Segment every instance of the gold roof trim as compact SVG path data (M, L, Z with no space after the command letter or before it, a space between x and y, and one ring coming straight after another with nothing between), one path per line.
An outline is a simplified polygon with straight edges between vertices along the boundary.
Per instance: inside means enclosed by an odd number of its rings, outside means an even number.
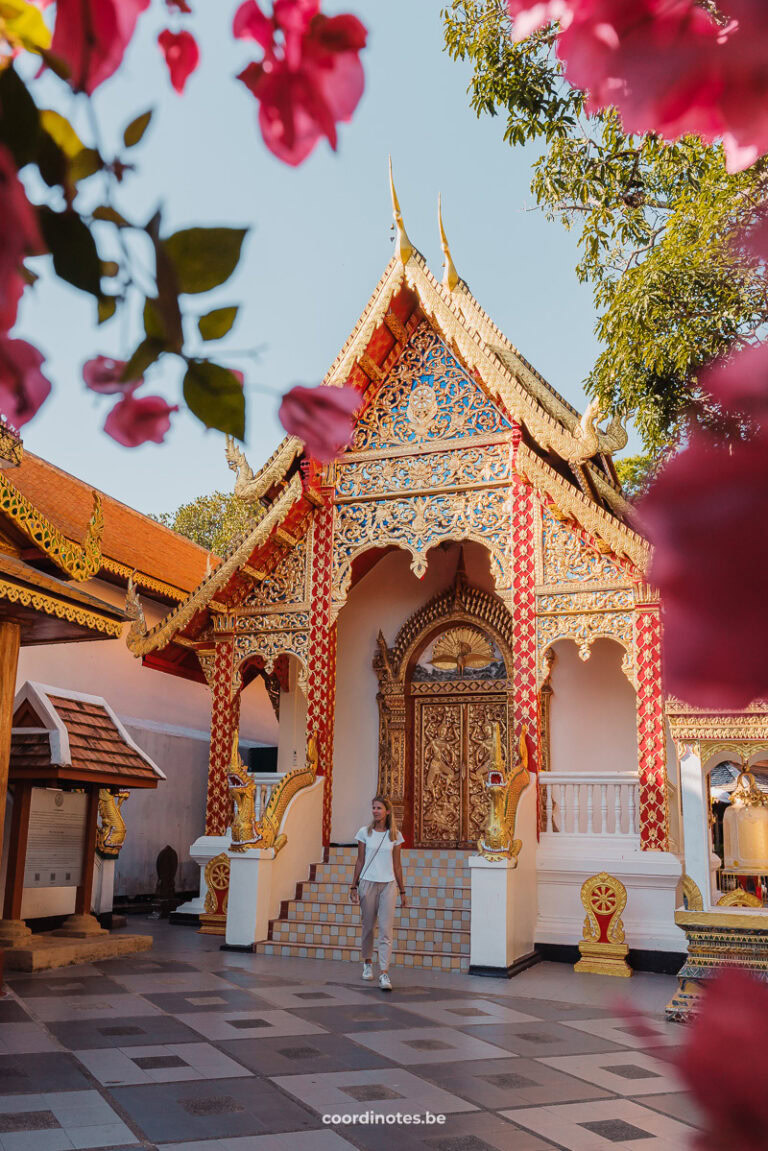
M107 557L102 557L100 569L125 578L132 578L134 582L148 591L153 591L181 601L190 593L174 585L169 584Z
M406 232L401 210L394 183L391 156L389 155L389 179L393 216L396 232L396 255L400 263L405 267L415 250Z
M405 269L406 282L418 295L424 312L456 347L467 365L478 372L491 394L500 400L514 419L524 424L543 449L551 449L565 459L582 449L581 435L575 431L581 418L573 412L573 431L569 429L561 418L553 416L544 398L551 401L553 391L520 362L513 371L499 354L499 349L490 345L480 331L473 327L455 300L455 293L450 295L440 288L419 253L415 253ZM613 447L600 448L598 440L598 450L613 451ZM562 401L564 413L569 406Z
M57 529L11 482L6 476L0 474L0 509L31 542L54 561L61 570L77 581L84 581L96 575L102 564L102 541L104 518L100 495L93 490L93 510L82 546L73 542Z
M227 436L225 450L228 467L237 474L233 494L245 503L254 503L262 499L271 488L284 479L290 466L303 449L303 443L298 437L290 436L283 439L276 450L259 471L254 473L244 453L231 436Z
M444 259L444 265L443 285L450 293L459 285L460 278L454 264L444 227L442 216L441 201L441 196L439 193L438 198L438 219L441 247Z
M17 431L6 421L4 416L0 416L0 467L16 467L20 465L23 459L23 443Z
M142 656L167 645L192 619L197 612L208 606L218 590L243 566L254 549L262 545L276 527L281 524L290 510L302 495L302 478L297 473L258 522L234 544L221 564L208 575L190 595L152 628L148 630L138 598L130 586L126 609L134 621L126 638L127 645L135 656Z
M583 529L598 540L603 540L617 556L624 556L631 561L640 572L646 572L650 558L650 549L647 542L610 513L585 497L579 491L525 445L521 443L518 448L515 460L515 469L539 491L548 495L562 511L577 521Z
M123 625L122 620L111 620L99 614L60 600L50 595L0 579L0 598L27 608L99 631L116 638L120 636Z

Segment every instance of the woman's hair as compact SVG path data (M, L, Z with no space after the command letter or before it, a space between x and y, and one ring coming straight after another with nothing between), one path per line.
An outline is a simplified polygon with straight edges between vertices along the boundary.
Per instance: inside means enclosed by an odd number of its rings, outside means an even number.
M391 801L388 797L381 795L375 795L371 804L378 802L382 804L385 808L387 813L385 819L385 827L389 829L391 842L396 842L399 834L396 818ZM367 829L369 834L373 831L375 825L372 820Z

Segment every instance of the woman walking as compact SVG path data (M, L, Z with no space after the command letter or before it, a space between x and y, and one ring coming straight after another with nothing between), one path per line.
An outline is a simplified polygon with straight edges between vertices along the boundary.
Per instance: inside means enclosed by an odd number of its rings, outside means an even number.
M399 890L401 907L407 907L400 854L403 837L398 830L390 799L379 795L372 800L372 819L370 825L361 827L355 837L358 844L358 855L350 891L350 900L361 905L362 935L363 979L369 981L374 978L372 962L374 925L378 918L379 987L384 991L392 991L392 986L388 970L391 956L396 894Z

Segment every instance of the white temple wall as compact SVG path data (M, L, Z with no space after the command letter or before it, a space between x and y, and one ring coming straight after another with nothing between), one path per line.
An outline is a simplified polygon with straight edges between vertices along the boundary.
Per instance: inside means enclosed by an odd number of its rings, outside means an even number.
M390 646L400 629L410 616L436 594L453 585L459 556L459 545L431 549L428 555L429 564L424 578L420 580L410 571L411 555L399 550L388 553L352 589L338 617L338 639L331 840L335 843L351 843L359 827L369 819L371 799L375 793L378 774L378 708L376 700L378 685L373 666L377 635L380 630ZM467 543L464 547L465 566L469 582L488 591L494 591L487 553L479 544Z
M612 640L602 639L593 643L589 660L581 661L576 644L568 639L554 644L555 656L551 679L550 757L552 773L632 772L638 770L635 691L620 668L625 649Z
M278 750L277 771L283 773L304 765L306 757L307 734L306 730L307 704L306 696L297 685L297 665L295 660L291 658L289 666L289 691L280 693L280 718L277 742Z

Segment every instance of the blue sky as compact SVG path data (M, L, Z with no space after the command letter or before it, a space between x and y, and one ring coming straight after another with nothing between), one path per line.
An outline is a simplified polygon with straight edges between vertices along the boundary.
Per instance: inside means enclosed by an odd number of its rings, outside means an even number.
M157 1L143 19L121 72L98 91L97 109L104 136L115 141L135 114L154 106L156 119L135 156L141 171L126 180L117 202L131 218L145 220L162 204L167 232L197 223L250 226L239 269L228 284L206 297L186 297L190 312L240 302L240 318L229 337L214 347L219 361L246 371L248 404L247 454L254 467L273 450L281 434L276 418L279 393L293 383L318 383L355 323L393 250L386 156L392 154L397 187L409 235L438 276L442 265L435 211L439 191L455 264L485 309L539 371L575 406L584 408L582 382L597 354L591 291L577 282L575 237L537 212L529 189L531 169L540 149L510 148L503 140L503 119L476 119L468 104L469 71L444 53L440 0L329 0L324 11L354 11L369 27L369 47L363 52L367 88L352 123L342 126L337 154L323 141L300 169L283 166L265 149L256 125L256 103L234 76L252 56L249 44L233 42L230 30L234 1L196 2L195 26L204 58L181 99L170 89L155 38L165 19ZM32 340L46 354L55 394L23 433L27 448L144 512L169 511L200 494L233 486L220 433L206 431L186 411L177 415L165 444L125 450L100 432L110 402L84 391L81 363L98 352L124 358L136 343L140 327L113 322L96 328L91 300L47 278L26 294L17 334ZM181 370L170 360L149 373L144 391L178 400ZM44 80L37 96L75 118L85 136L82 109L51 80ZM259 347L258 360L243 360L233 353Z

